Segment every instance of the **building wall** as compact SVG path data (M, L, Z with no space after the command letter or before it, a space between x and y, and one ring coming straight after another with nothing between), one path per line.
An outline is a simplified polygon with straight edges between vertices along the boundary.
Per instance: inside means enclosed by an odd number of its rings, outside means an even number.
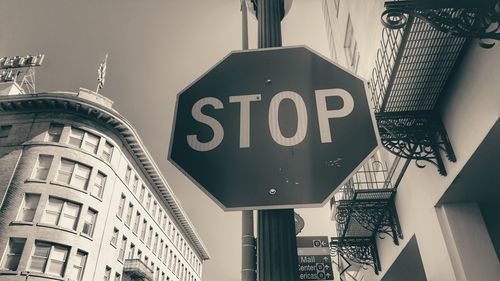
M80 280L104 280L106 268L111 268L110 280L114 280L115 274L125 277L123 272L124 262L127 258L140 259L154 270L154 280L182 280L197 281L201 280L201 271L202 259L185 235L183 228L174 218L165 200L151 182L150 178L111 127L86 118L84 114L68 113L41 109L20 113L0 113L0 124L10 124L12 127L7 138L0 138L0 162L3 166L0 170L0 196L5 197L0 207L0 249L2 267L6 258L9 239L14 237L26 239L17 270L0 269L0 280L24 280L29 271L29 280L62 280L62 279L30 269L35 241L45 241L62 245L69 250L64 272L64 280L70 276L76 261L75 256L78 250L87 253L84 274ZM77 223L74 230L44 223L49 197L59 198L80 205ZM61 159L73 160L91 168L87 191L58 182ZM88 152L68 143L72 128L77 128L100 137L97 153ZM39 194L40 198L32 222L19 221L19 215L24 207L23 202L26 193ZM53 157L46 179L34 179L34 173L39 155L49 155ZM89 207L98 212L92 237L82 233L85 215ZM90 191L97 181L98 172L107 175L102 198L92 195ZM65 125L58 142L48 142L48 129L54 122ZM103 159L102 154L106 141L114 146L112 156L109 162ZM123 259L119 258L121 242L125 236L126 240ZM129 204L133 204L131 224L126 222ZM140 223L138 231L134 231L136 212L140 212ZM147 220L145 240L140 237L144 220ZM122 196L125 197L122 216L118 214ZM111 242L115 227L118 231L116 244ZM132 187L136 176L140 180L136 190ZM140 200L141 185L145 187L144 199ZM147 243L150 228L152 228L152 243ZM151 195L151 202L147 208L147 193ZM126 181L127 166L132 170ZM134 252L130 254L131 243L135 245ZM156 204L157 211L153 218L153 208ZM170 261L177 266L169 267ZM140 249L142 256L138 256Z
M497 121L500 115L500 95L498 95L500 66L496 62L500 56L500 49L498 45L490 49L484 49L479 46L477 41L472 41L461 63L454 74L440 106L440 113L458 161L451 162L444 158L445 165L448 175L440 176L435 166L429 164L424 168L418 168L412 161L397 190L396 207L404 237L398 247L389 239L376 239L382 270L378 276L371 269L363 271L365 280L389 280L385 275L397 261L407 243L413 238L418 242L418 248L427 280L492 280L484 277L496 271L490 263L482 263L480 259L487 258L483 253L469 253L473 258L464 258L465 252L451 246L466 249L465 245L450 245L450 240L466 240L473 241L474 237L460 237L461 233L451 231L448 224L464 225L460 222L449 222L441 215L447 206L441 206L439 202L458 176L463 168ZM374 65L374 50L380 49L380 43L375 34L381 35L382 26L379 21L384 1L340 1L339 16L332 19L331 11L335 11L335 0L324 0L325 15L327 29L334 33L326 35L330 38L330 46L335 46L331 56L342 64L346 63L342 50L342 39L345 35L346 23L345 14L351 14L355 37L359 39L360 61L357 71L368 80ZM481 219L470 228L486 227ZM483 278L479 279L478 275L473 276L483 266ZM486 238L481 247L493 248ZM466 215L452 217L457 220L468 219ZM394 158L390 154L384 153L389 162ZM470 194L474 194L474 186L470 186ZM465 209L457 214L465 214ZM477 231L483 235L486 231ZM404 278L390 280L406 280ZM491 254L488 258L495 259ZM500 270L498 265L496 273Z

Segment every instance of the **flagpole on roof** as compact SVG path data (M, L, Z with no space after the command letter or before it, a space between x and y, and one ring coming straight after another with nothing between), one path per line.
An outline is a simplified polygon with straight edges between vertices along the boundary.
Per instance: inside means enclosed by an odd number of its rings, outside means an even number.
M101 90L104 86L106 72L107 64L108 53L106 53L105 58L98 68L98 74L97 83L98 81L96 92L97 93L98 93L100 88Z

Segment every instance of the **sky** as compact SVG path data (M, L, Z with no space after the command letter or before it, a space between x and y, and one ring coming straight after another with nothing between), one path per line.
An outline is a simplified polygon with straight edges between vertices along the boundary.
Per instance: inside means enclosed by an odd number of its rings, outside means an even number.
M77 92L79 88L97 89L97 70L106 53L109 53L105 86L100 92L114 101L113 107L134 125L151 154L160 168L207 247L212 258L203 265L203 281L225 281L240 280L241 258L241 212L224 212L167 160L167 155L174 112L176 95L231 51L241 49L241 17L239 0L139 0L46 0L42 1L22 0L0 0L0 56L11 56L44 53L46 57L42 66L37 69L36 78L37 91L64 91ZM307 45L325 56L329 54L323 14L320 0L294 0L290 12L282 22L283 46ZM306 219L303 235L327 235L335 227L329 219L328 207L317 209L297 210ZM249 14L249 30L250 48L256 48L257 20Z

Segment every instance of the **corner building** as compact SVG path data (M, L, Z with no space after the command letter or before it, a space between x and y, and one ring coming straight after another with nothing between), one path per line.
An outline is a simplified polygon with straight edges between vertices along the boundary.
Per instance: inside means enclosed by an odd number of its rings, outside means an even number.
M16 90L15 85L4 84L0 96L0 255L0 280L33 280L109 281L130 280L169 281L202 281L202 262L210 258L206 248L187 217L166 181L131 124L112 108L112 101L91 91L81 89L79 93L59 92L28 95Z
M333 198L331 206L337 232L331 242L338 279L346 281L402 280L409 281L464 281L499 280L500 272L500 203L500 188L498 161L500 154L500 75L500 40L478 40L487 36L480 32L494 30L498 39L498 16L500 12L500 1L444 1L322 0L331 58L351 71L357 73L369 82L376 119L383 147ZM481 22L493 23L487 30L479 28ZM488 14L494 17L480 18Z

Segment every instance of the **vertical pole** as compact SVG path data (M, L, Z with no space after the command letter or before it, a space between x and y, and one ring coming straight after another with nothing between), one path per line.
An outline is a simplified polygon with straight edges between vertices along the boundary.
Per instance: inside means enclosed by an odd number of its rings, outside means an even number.
M256 241L254 235L254 228L253 211L242 211L242 262L241 281L257 281L256 262ZM248 49L248 32L247 9L246 5L245 0L241 0L242 24L242 49L244 50Z
M283 209L279 210L268 210L258 211L258 281L294 281L298 280L298 266L297 249L295 232L294 209ZM257 0L258 36L258 48L278 47L282 46L280 21L284 15L284 0Z

